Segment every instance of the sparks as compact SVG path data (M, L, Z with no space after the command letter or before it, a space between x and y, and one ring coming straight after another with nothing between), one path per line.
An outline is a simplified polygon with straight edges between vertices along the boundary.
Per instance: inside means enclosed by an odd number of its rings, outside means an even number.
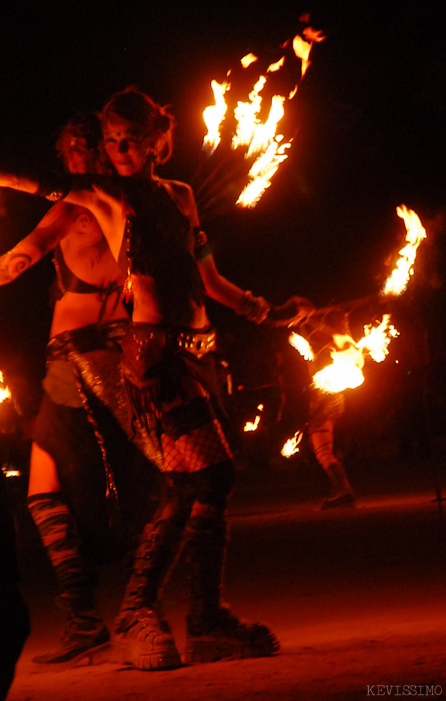
M415 260L418 247L422 240L426 238L427 234L418 216L413 210L409 210L405 205L402 205L396 210L399 217L404 220L407 233L406 238L407 243L399 252L399 258L396 263L396 266L386 281L381 294L382 296L393 295L397 296L403 293L413 272L413 267Z

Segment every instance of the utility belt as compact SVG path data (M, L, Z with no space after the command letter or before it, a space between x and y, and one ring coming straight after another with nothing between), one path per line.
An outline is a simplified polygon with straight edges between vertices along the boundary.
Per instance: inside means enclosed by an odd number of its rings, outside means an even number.
M208 353L216 350L216 333L214 329L197 330L189 328L171 327L142 323L132 323L129 327L122 342L122 365L124 373L132 382L140 386L144 385L146 380L156 377L172 356L182 353L189 354L199 359Z

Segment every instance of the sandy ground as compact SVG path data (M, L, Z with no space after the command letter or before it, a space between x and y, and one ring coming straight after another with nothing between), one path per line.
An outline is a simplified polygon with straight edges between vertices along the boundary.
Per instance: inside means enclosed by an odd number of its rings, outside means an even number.
M224 662L186 667L171 671L143 672L121 668L109 663L72 669L50 668L32 664L31 656L54 645L61 626L61 614L53 604L54 583L41 551L30 547L21 553L23 590L31 610L33 630L20 660L8 701L117 701L170 700L241 701L245 699L357 700L377 696L446 698L446 679L445 522L432 483L429 465L421 461L406 466L382 459L374 470L357 471L355 485L359 495L357 508L327 512L319 509L320 497L327 485L317 477L310 484L300 472L289 468L265 470L253 478L252 470L242 472L230 513L231 539L226 570L226 597L235 613L249 620L266 622L281 641L281 653L274 658ZM180 562L166 592L166 609L180 652L184 649L184 618L186 610L184 567ZM124 586L124 568L120 562L101 567L99 593L106 620L111 624Z

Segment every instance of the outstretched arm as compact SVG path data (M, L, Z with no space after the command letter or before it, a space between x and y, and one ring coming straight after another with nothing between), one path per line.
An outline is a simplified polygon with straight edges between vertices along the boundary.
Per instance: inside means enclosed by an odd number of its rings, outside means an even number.
M39 181L12 174L0 172L0 187L8 188L32 194L36 194L39 188Z
M8 284L33 265L57 245L69 231L69 225L72 221L72 211L73 207L62 202L57 202L49 211L33 231L12 249L0 257L0 285Z

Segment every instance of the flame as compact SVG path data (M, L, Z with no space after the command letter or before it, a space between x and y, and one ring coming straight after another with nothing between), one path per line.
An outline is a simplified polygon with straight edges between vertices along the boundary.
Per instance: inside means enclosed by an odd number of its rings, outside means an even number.
M267 68L267 72L275 72L279 70L283 66L285 61L285 57L283 55L280 60L272 64Z
M257 56L251 53L249 53L240 60L241 65L245 68L246 68L250 65L258 60Z
M312 349L308 341L302 336L294 332L292 332L289 338L289 342L291 346L295 348L305 360L309 361L313 361L315 357Z
M418 215L412 210L407 209L406 205L402 205L396 210L399 217L404 220L407 233L406 237L407 245L402 248L399 252L400 258L397 260L395 268L387 279L381 293L383 295L399 295L403 293L413 272L413 267L415 260L418 247L422 240L427 236L426 231L422 225Z
M364 327L365 335L355 346L359 349L367 351L371 358L378 363L383 362L388 353L388 348L391 338L395 338L398 334L398 332L393 325L389 324L390 314L385 314L381 323L378 327L373 328L371 324Z
M257 430L257 428L260 422L261 417L260 415L256 415L254 422L249 421L245 424L244 429L245 432L253 431ZM262 412L264 407L262 404L259 404L257 408L260 412Z
M5 401L9 401L12 397L9 387L6 385L4 379L3 374L0 370L0 403L4 402Z
M261 93L267 81L265 75L260 75L248 96L248 101L238 101L234 111L236 129L230 146L234 150L241 147L245 149L245 157L254 159L248 174L249 181L237 200L236 204L250 207L254 207L270 184L271 179L281 164L288 156L287 151L291 145L292 139L285 141L283 135L277 133L278 125L284 114L284 104L286 100L291 100L297 92L297 85L286 97L282 95L273 95L266 120L262 122L259 116L262 106L262 98ZM213 80L211 84L214 93L215 105L205 108L203 115L208 130L202 147L211 155L220 142L220 128L227 111L227 106L224 95L231 87L228 81L220 84ZM314 42L324 38L320 32L307 28L303 33L308 39L298 36L293 39L294 54L302 61L301 74L302 78L309 64L309 56ZM279 60L269 65L266 73L276 73L284 66L286 58L282 56ZM241 59L241 65L246 68L259 59L253 54L248 54Z
M207 128L208 132L204 138L203 147L208 153L212 153L218 145L220 141L220 125L227 111L227 106L224 97L225 92L230 89L230 84L226 81L220 84L216 81L212 79L211 86L214 94L215 104L207 107L203 113L203 118Z
M288 439L282 448L281 455L288 458L295 454L295 453L299 452L299 445L303 437L303 431L301 430L296 432L293 438Z
M309 60L309 56L311 51L312 46L312 42L308 42L297 34L293 41L293 49L297 57L301 59L302 63L301 72L301 77L303 77L306 71L310 64Z
M382 362L388 353L388 346L392 337L399 334L393 325L389 324L390 314L385 314L379 326L374 328L370 325L364 327L365 336L357 342L347 335L333 335L334 342L341 350L334 350L330 353L333 362L314 375L312 384L315 388L328 393L336 393L348 389L354 389L360 386L364 380L362 371L367 355L377 362Z

